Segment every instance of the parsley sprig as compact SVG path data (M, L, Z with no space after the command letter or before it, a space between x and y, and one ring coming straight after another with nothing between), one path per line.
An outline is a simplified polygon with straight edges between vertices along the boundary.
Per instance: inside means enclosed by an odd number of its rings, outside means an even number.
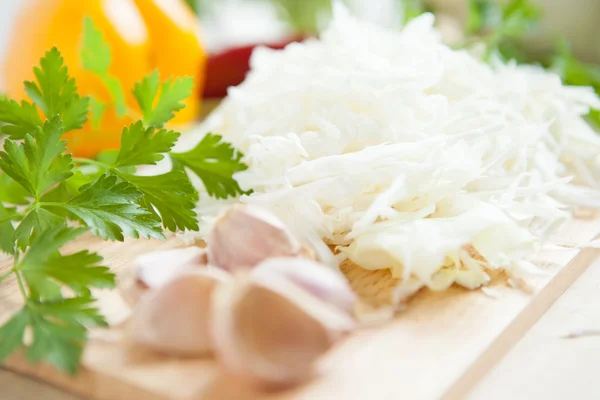
M468 19L466 29L468 40L484 44L486 48L485 59L489 58L494 54L504 59L525 58L524 53L520 46L520 39L532 29L538 22L542 14L540 7L531 0L509 0L501 3L496 0L468 0Z
M597 94L600 95L600 66L582 62L575 58L569 44L566 40L560 40L557 45L557 50L549 65L552 70L558 73L565 84L576 86L587 86L592 87ZM592 109L587 116L588 121L597 129L600 129L600 110Z
M183 100L193 92L192 78L176 78L161 82L158 72L152 72L132 88L138 111L127 106L119 83L109 75L110 49L90 19L86 19L82 50L83 67L98 74L112 93L112 104L101 104L96 100L78 95L76 81L70 77L58 48L48 51L34 70L35 82L24 82L29 100L19 102L0 97L0 135L5 136L0 158L0 251L13 257L12 267L0 275L0 282L9 279L16 281L23 299L23 307L0 327L0 363L21 347L31 363L46 361L69 373L75 373L91 327L104 327L107 323L95 304L94 290L114 288L115 276L102 262L102 256L88 251L69 254L62 251L63 246L88 232L105 240L123 240L127 237L165 239L164 231L198 230L195 206L199 196L188 176L188 172L198 175L209 195L223 198L243 193L231 175L246 168L241 159L242 155L217 135L208 134L194 149L180 154L171 151L181 134L163 127L184 106ZM82 128L87 121L90 108L92 113L114 106L129 115L140 115L139 120L123 127L120 150L105 151L94 159L72 157L62 136L67 132ZM167 157L171 158L173 167L162 175L144 176L136 174L137 167L157 164ZM93 116L99 122L102 114Z
M542 10L540 6L531 0L511 0L504 2L500 2L493 0L469 0L469 9L466 33L468 41L483 43L486 47L486 59L495 54L505 60L514 60L520 63L535 64L541 65L558 74L566 85L592 87L600 96L600 66L582 62L575 57L567 40L562 37L558 42L554 51L550 54L541 55L528 53L521 45L522 38L537 24L542 15ZM592 109L586 117L588 122L596 129L600 129L600 110Z

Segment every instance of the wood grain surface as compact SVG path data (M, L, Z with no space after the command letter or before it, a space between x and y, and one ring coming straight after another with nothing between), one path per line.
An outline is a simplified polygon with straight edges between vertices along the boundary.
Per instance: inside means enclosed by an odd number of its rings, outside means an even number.
M547 274L530 281L530 293L508 287L503 279L495 279L487 293L456 288L440 293L423 291L413 298L407 310L385 325L355 333L322 361L320 376L305 385L286 391L263 393L230 378L209 359L193 360L178 360L127 346L114 330L92 340L86 350L80 374L74 380L47 366L30 366L19 354L7 361L8 368L94 399L314 399L342 398L347 399L396 399L400 397L413 399L464 398L477 384L511 349L560 295L598 257L598 250L588 249L582 251L570 249L546 251L536 255L535 260ZM144 241L109 244L86 237L75 246L101 251L109 263L117 272L127 267L127 263L138 254L159 248L178 245L176 239L163 243ZM559 236L568 242L581 242L595 237L600 231L600 219L576 220L564 227ZM113 322L121 320L127 315L127 308L116 292L100 292L101 304ZM378 283L387 288L390 280L384 276L375 279L362 273L358 274L369 289L358 292L381 294L387 289L377 287ZM14 285L7 281L0 290L2 305L15 305ZM360 290L360 282L353 282L354 286Z
M556 400L575 398L582 400L591 400L600 399L600 383L598 379L600 364L600 261L596 261L558 300L477 387L470 393L469 400L502 400L506 399L519 400L535 399Z

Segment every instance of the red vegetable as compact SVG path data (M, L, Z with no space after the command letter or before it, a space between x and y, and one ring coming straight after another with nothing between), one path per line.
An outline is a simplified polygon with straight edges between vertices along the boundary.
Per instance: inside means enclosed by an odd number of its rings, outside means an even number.
M222 52L209 56L206 67L206 80L203 95L204 98L221 98L227 96L227 87L239 85L244 79L249 69L249 61L254 48L258 46L266 46L273 49L282 49L289 44L293 42L302 41L300 37L279 42L273 43L256 44L228 49Z

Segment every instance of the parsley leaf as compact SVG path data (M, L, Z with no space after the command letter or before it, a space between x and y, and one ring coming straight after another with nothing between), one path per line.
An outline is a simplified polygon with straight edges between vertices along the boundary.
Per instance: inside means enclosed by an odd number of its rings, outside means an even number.
M50 212L42 208L38 208L29 212L18 225L14 232L13 238L16 242L18 247L23 251L37 235L42 232L54 227L65 223L65 220L57 215Z
M243 155L232 147L229 143L222 141L222 136L209 133L202 139L194 149L184 153L170 153L176 165L188 168L194 172L202 181L209 195L219 198L224 198L244 193L239 186L233 177L233 174L240 171L246 170L247 166L241 160Z
M101 79L112 98L118 116L122 117L127 113L127 109L124 92L118 79L108 73L111 62L111 52L109 44L105 40L101 31L95 26L92 19L86 15L84 22L81 57L82 64L85 69L98 75ZM94 105L94 120L99 119L99 112L98 101Z
M84 174L83 170L78 169L74 171L72 176L44 194L41 199L42 202L65 202L78 195L82 187L91 183L103 175L103 171L96 169L86 170Z
M28 134L26 135L23 143L19 144L10 140L5 141L4 151L0 152L0 168L8 175L22 186L28 193L37 198L41 193L57 183L71 176L72 172L71 156L65 153L66 145L65 141L60 140L63 131L60 117L57 116L45 123L43 127L38 127L35 133L35 138Z
M110 271L108 267L99 264L104 260L100 255L85 250L70 255L62 256L54 256L49 258L44 265L40 264L35 270L71 288L75 293L83 295L89 294L89 288L113 288L115 285L115 276Z
M92 233L106 240L113 240L124 241L123 233L135 238L143 237L150 238L164 239L159 220L153 215L138 204L143 195L138 189L127 182L120 181L116 176L104 175L87 187L78 195L65 203L51 206L52 209L61 208L73 215L91 229Z
M23 308L13 316L11 320L0 328L0 363L7 357L23 345L26 327L31 327L33 340L26 353L27 358L34 363L46 360L67 372L75 373L87 335L87 326L107 326L106 322L93 305L94 300L89 294L89 287L114 287L114 276L107 268L98 265L102 260L100 256L84 251L63 257L58 250L66 243L78 237L86 229L74 229L63 226L50 229L39 235L32 242L29 250L13 270L17 275L23 277L29 292ZM63 299L60 289L60 283L70 288L80 296Z
M145 119L151 114L156 96L157 96L160 85L159 71L155 70L143 78L141 82L135 83L133 91L132 91L137 101L139 107L143 114Z
M6 203L16 205L24 205L28 204L28 192L24 188L5 173L0 173L0 203Z
M24 308L17 313L4 325L0 329L0 364L2 364L5 359L22 346L26 328L29 323L29 314L27 308Z
M91 124L94 129L98 129L100 126L101 120L107 107L106 105L94 97L90 97L90 104Z
M82 45L81 56L83 67L88 70L97 74L105 74L107 73L111 63L111 50L109 45L104 39L101 31L95 27L93 20L87 15L84 20Z
M7 254L13 254L14 250L13 236L14 234L14 228L9 217L14 215L14 210L3 207L1 203L0 204L0 224L0 252L3 252Z
M162 153L169 152L176 142L180 134L174 131L168 131L164 129L156 130L152 127L145 128L142 122L138 121L125 128L122 133L121 142L121 147L114 166L118 168L126 166L145 165L154 165L165 157Z
M74 79L70 78L67 67L63 65L63 59L56 47L53 47L40 61L40 67L33 68L37 83L31 82L25 82L25 89L27 94L44 113L48 119L52 119L58 115L62 116L64 130L69 131L75 129L80 129L87 120L88 98L81 98L77 93L77 87Z
M17 140L23 139L27 133L32 134L42 123L37 110L36 106L25 101L19 103L4 97L0 99L0 133L9 136L10 139Z
M178 230L198 230L197 217L194 209L198 199L198 195L185 172L181 170L174 170L165 174L156 176L137 176L121 174L121 177L138 188L143 194L141 203L144 208L153 213L157 211L161 218L163 226L167 229L174 232Z
M61 227L52 227L44 231L44 235L40 235L31 242L31 247L21 261L20 266L16 267L19 269L24 265L42 263L61 248L66 243L80 236L85 230L83 229L73 229L63 226Z
M28 135L25 137L28 139L26 143L20 145L16 142L10 140L6 140L4 146L4 151L0 152L0 168L9 176L23 187L29 194L34 195L36 191L30 179L30 160L27 158L26 153L25 145L29 145L29 149L31 152L31 147L35 147L35 143L32 137Z
M104 288L113 288L115 283L115 278L108 268L97 265L103 260L99 255L83 251L71 255L63 256L58 251L64 244L78 238L86 229L73 229L62 225L44 232L43 236L39 235L31 245L31 249L27 252L16 269L22 271L29 288L36 298L40 293L45 297L50 297L43 292L47 283L50 279L71 288L77 295L89 295L89 287Z
M194 85L192 77L186 77L173 79L169 79L160 86L160 94L157 101L156 98L159 87L159 75L158 70L145 77L141 82L136 83L133 93L143 114L144 122L148 125L160 128L167 122L174 117L174 113L185 107L184 100L191 95Z
M61 369L72 374L76 372L83 350L84 345L87 339L87 326L107 326L106 321L92 305L96 299L86 296L64 299L47 302L28 301L24 309L27 314L33 334L33 341L27 350L26 355L30 362L37 363L43 360L47 360Z

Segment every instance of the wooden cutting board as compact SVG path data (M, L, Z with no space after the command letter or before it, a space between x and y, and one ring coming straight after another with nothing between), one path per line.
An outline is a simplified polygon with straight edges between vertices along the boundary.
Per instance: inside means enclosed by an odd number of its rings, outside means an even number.
M470 291L454 287L442 293L423 291L414 296L406 310L384 325L360 331L351 336L326 357L320 365L320 376L304 385L285 391L266 393L259 392L229 377L210 359L185 360L170 358L124 345L115 329L94 336L85 351L81 372L73 379L45 365L31 366L18 354L9 359L5 367L93 399L200 399L205 400L228 399L425 399L461 399L490 371L551 305L600 254L600 250L548 249L536 255L534 260L546 274L530 281L530 292L509 287L501 276L496 278L486 291ZM140 253L181 245L177 239L161 242L140 240L123 243L107 243L87 236L73 245L67 251L86 248L103 253L107 262L118 274L128 267L129 262ZM365 271L353 266L346 266L344 271L363 300L373 303L385 302L393 283L389 273ZM565 224L557 236L563 241L577 244L600 235L600 217L589 216ZM128 316L128 308L116 292L99 292L100 305L111 321L117 322ZM18 305L19 297L14 281L7 280L0 287L0 322ZM0 261L0 273L10 265L10 260Z

